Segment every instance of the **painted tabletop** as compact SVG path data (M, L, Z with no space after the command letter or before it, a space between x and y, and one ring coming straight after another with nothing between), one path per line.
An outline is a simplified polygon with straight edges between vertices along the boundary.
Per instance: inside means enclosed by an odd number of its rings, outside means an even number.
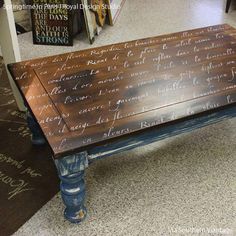
M228 25L224 24L160 36L116 44L75 52L32 60L9 65L10 72L26 100L36 119L42 129L56 159L69 153L77 152L91 146L112 141L119 137L132 134L137 131L155 127L181 119L187 119L197 114L221 108L236 102L236 30Z

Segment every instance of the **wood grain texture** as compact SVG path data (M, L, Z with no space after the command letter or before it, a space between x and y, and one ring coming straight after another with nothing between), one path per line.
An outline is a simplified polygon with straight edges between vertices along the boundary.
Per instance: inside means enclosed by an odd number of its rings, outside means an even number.
M12 64L9 68L15 80L46 137L52 149L55 159L71 153L84 150L108 142L112 142L128 135L132 136L137 132L173 122L209 112L225 108L225 106L234 105L236 101L236 30L228 25L218 25L188 31L122 43L50 57Z

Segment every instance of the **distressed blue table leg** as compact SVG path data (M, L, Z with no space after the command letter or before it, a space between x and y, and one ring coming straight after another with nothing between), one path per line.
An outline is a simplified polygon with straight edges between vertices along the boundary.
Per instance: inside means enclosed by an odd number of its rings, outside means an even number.
M87 211L84 205L85 197L85 188L84 175L84 171L81 171L81 172L71 175L63 177L64 176L60 176L61 182L60 186L62 198L64 203L66 206L66 208L64 212L64 215L66 219L73 223L80 223L86 216Z
M85 219L87 213L86 209L84 205L85 199L85 184L84 177L85 169L88 165L88 158L87 152L82 152L77 154L65 157L64 158L55 160L55 162L61 182L60 186L62 199L66 207L65 212L64 210L64 215L66 219L73 223L79 223Z
M40 128L36 121L34 119L29 111L27 111L27 120L28 126L32 134L31 140L32 142L32 144L37 145L42 145L46 143L46 141Z

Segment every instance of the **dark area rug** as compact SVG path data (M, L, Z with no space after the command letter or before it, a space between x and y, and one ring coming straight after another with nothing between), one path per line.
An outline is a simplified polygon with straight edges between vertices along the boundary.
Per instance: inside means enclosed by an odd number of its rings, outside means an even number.
M35 147L31 145L30 136L30 132L26 123L25 114L18 111L7 77L4 65L0 57L0 235L3 236L12 234L32 216L59 191L59 182L54 164L47 146L40 147Z

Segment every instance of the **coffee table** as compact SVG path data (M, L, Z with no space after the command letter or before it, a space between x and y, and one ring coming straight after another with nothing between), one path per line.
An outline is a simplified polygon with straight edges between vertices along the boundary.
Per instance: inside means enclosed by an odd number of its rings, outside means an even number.
M53 159L56 165L61 183L60 187L63 201L66 206L64 216L70 221L76 223L80 222L86 217L84 171L92 161L178 134L186 132L236 116L236 30L229 25L223 24L155 37L110 45L102 47L32 60L7 65L23 97L28 108L28 123L32 133L32 143L39 145L46 142L51 148Z

